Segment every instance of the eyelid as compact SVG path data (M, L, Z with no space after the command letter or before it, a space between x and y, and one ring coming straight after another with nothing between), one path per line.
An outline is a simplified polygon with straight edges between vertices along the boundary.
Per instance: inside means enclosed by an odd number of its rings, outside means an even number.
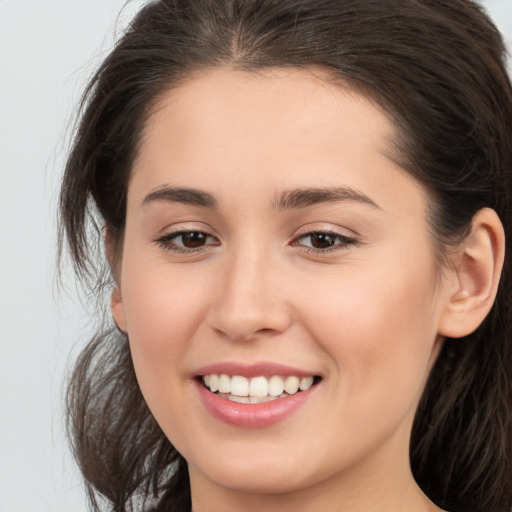
M348 229L328 228L324 226L308 224L299 228L288 243L291 246L297 247L302 251L325 256L330 253L344 251L348 250L352 246L360 244L359 236L355 235L352 230L350 235L342 232ZM213 234L214 230L208 227L186 225L189 223L180 223L172 229L167 228L164 234L155 237L152 241L163 249L176 254L191 255L204 253L221 244L219 237ZM335 239L333 245L321 248L312 246L302 243L302 239L315 236L313 235L326 235ZM175 242L179 237L191 233L205 235L205 243L196 247L189 247Z
M358 240L355 236L350 236L336 231L323 229L314 229L303 232L293 237L291 244L292 243L297 240L309 236L322 234L320 235L329 235L333 237L339 238L346 241L355 242Z
M308 253L313 253L321 256L325 256L334 252L346 251L352 246L358 245L360 242L358 237L353 235L347 235L333 229L311 228L305 230L301 233L296 234L291 241L290 245L299 247L304 251ZM315 235L327 235L339 240L338 242L331 246L324 248L317 248L301 244L300 240Z
M306 222L297 227L292 234L292 238L295 238L305 234L316 233L330 233L349 238L361 238L361 233L352 226L350 228L347 226L338 224L334 222L325 220L327 221L312 221Z
M209 231L204 229L189 227L191 228L182 227L167 232L160 236L157 237L152 241L163 249L176 254L192 255L202 253L209 250L213 247L220 245L219 239ZM190 233L206 235L206 238L215 240L215 243L205 243L205 244L195 248L188 248L172 242L173 240Z

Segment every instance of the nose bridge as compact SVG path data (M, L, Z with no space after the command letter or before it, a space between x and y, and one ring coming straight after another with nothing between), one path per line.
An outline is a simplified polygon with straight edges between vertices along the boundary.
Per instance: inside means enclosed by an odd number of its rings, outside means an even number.
M217 331L231 339L240 341L249 340L257 334L268 334L280 332L286 329L290 320L290 316L283 290L279 290L277 275L279 270L270 250L259 244L253 243L246 243L234 248L225 258L222 271L219 276L221 282L217 299L213 305L210 317L211 326Z

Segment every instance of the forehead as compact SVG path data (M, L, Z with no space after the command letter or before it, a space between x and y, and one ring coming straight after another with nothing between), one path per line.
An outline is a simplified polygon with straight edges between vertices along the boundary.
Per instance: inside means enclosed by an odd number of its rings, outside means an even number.
M291 188L346 185L369 194L379 194L384 184L391 193L388 202L392 203L403 195L405 187L414 187L421 197L423 192L418 183L396 164L391 157L395 129L384 112L374 102L343 84L335 83L326 75L298 69L271 69L256 73L217 68L202 72L161 96L147 122L132 177L135 188L148 191L163 185L186 186L205 189L214 193L220 185L237 182L238 192L248 191L253 195L263 188L273 187L272 194Z
M254 135L252 141L263 143L279 135L282 143L288 134L287 141L293 146L301 133L310 132L317 135L312 141L319 139L340 141L334 130L340 122L350 126L352 137L361 137L384 150L389 146L387 139L394 135L394 130L384 111L370 99L358 93L343 82L334 79L324 71L292 68L277 69L271 68L256 72L238 71L226 68L213 68L196 73L178 87L168 91L159 97L147 121L142 149L150 136L154 139L159 126L172 124L179 125L180 130L175 133L175 137L208 134L211 139L214 134L217 142L232 130L239 130L237 140L230 141L239 145L243 142L242 136Z

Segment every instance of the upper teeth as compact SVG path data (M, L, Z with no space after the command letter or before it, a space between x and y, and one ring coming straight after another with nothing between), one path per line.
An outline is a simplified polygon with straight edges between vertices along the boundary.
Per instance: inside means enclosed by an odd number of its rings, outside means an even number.
M276 397L281 396L284 392L290 395L297 393L299 389L303 391L308 389L312 386L314 379L312 376L300 378L296 376L281 377L277 375L267 378L263 376L248 378L236 375L232 376L225 374L210 374L202 377L204 384L213 392L224 393L244 397L268 397L266 396Z

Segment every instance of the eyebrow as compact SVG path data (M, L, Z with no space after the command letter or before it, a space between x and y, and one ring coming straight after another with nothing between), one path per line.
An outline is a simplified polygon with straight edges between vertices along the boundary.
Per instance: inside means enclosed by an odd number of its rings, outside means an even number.
M273 203L273 207L278 211L312 206L323 203L338 202L345 202L345 201L362 203L381 210L382 208L365 194L351 187L335 187L333 188L303 188L284 192L277 197Z
M189 188L179 188L163 186L149 193L144 199L141 206L147 206L152 203L178 203L197 206L206 208L215 209L219 207L217 201L212 194L201 190Z
M272 204L274 210L279 211L302 208L324 203L335 202L359 202L377 209L381 209L375 202L362 192L350 187L318 188L303 188L285 191L275 198ZM212 209L218 209L218 203L214 196L210 193L202 190L191 188L181 188L162 186L151 192L144 198L142 205L146 206L152 203L158 202L167 203L178 203L202 207Z

